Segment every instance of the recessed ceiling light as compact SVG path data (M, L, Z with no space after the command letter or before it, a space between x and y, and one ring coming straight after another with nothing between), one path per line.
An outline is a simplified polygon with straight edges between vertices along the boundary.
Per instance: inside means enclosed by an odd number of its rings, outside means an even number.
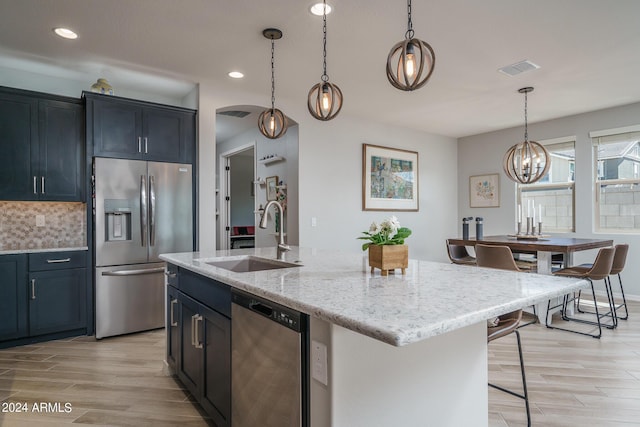
M232 71L228 73L228 76L235 79L239 79L244 77L244 74L238 71Z
M53 31L59 36L66 39L74 39L78 38L78 35L73 31L69 29L61 27L57 27L59 28L54 28Z
M317 3L313 5L310 8L311 13L317 16L322 16L323 14L324 8L324 4L322 3ZM328 4L326 4L326 13L327 15L331 13L332 9L332 7Z

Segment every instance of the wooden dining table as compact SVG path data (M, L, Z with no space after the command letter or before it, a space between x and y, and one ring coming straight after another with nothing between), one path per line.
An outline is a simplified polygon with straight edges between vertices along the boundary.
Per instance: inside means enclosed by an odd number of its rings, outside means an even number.
M507 246L511 249L513 253L524 253L535 254L537 259L537 272L540 274L552 274L552 254L563 254L563 266L573 266L573 256L574 252L613 246L613 239L600 239L578 238L556 237L551 236L533 239L529 238L519 238L514 236L504 235L497 235L495 236L486 236L480 240L472 239L450 238L449 243L453 245L468 246L474 246L478 243L489 245L502 245Z

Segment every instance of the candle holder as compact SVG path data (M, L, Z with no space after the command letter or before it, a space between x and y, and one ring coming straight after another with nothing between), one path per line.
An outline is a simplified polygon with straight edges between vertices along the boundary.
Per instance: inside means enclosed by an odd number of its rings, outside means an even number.
M541 235L542 233L542 222L540 222L542 221L538 222L538 235Z
M522 223L523 222L519 221L517 223L517 233L515 234L520 235L521 235L522 231Z
M526 220L527 221L526 228L526 235L530 235L532 234L533 222L533 218L531 217L527 217Z

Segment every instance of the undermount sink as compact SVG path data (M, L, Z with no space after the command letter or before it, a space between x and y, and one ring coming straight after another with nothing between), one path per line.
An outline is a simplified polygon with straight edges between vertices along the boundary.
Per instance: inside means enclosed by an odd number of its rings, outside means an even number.
M252 272L277 269L296 267L300 267L302 265L278 260L247 255L243 256L227 257L217 260L203 261L207 264L215 267L224 269L235 272Z

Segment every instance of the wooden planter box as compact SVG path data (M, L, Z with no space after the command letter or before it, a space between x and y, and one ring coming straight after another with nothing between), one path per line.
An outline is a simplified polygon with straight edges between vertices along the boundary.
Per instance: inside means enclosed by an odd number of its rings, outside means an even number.
M368 249L369 255L369 265L373 274L375 268L381 269L381 276L387 276L389 272L394 273L395 268L400 268L403 274L405 274L405 270L408 266L408 245L370 245Z

